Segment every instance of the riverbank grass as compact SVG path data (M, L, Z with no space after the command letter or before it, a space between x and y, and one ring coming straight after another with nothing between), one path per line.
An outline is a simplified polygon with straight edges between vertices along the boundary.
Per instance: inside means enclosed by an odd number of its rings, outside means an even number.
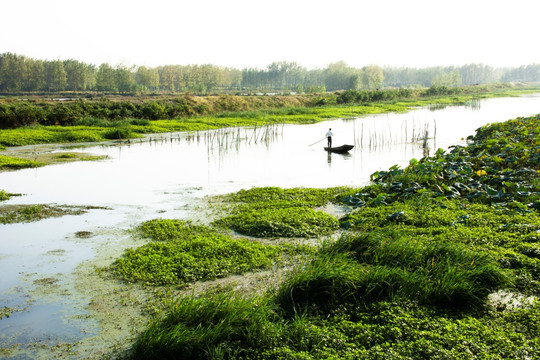
M16 157L12 157L8 156L0 155L0 170L14 170L26 168L33 168L38 167L45 166L45 163L30 160Z
M511 96L512 92L500 92L494 91L489 93L480 92L467 95L403 99L355 104L336 104L335 95L328 95L332 100L329 104L314 106L301 105L239 111L231 111L219 113L193 115L174 119L162 119L154 120L129 118L117 120L110 120L92 117L85 117L65 126L49 125L51 126L35 125L0 130L0 146L16 146L40 144L98 142L113 140L126 140L138 138L145 134L187 131L205 131L228 127L237 127L266 126L274 124L310 124L331 119L346 118L391 112L404 112L420 106L425 106L431 104L442 104L446 105L463 104L481 97L504 96Z

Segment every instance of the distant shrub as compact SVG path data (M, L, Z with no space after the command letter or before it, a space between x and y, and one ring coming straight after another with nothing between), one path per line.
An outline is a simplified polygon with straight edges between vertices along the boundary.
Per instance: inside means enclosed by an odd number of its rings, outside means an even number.
M155 120L167 118L167 110L164 104L156 101L146 102L140 106L139 111L138 111L141 118L149 119L151 120Z
M434 85L424 91L424 96L435 96L454 95L458 95L462 93L464 89L457 87L449 87L442 85L440 86Z

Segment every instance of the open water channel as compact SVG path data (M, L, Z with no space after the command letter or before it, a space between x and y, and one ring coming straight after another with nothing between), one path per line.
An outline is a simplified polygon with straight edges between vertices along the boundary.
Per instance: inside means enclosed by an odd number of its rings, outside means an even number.
M438 149L460 144L481 125L540 113L540 94L511 98L497 98L476 101L468 105L439 108L422 108L399 114L393 113L349 119L341 119L310 125L281 125L268 128L231 129L208 132L155 135L126 144L109 143L83 147L74 150L109 157L105 161L67 163L40 168L0 173L0 189L25 195L13 198L3 204L47 204L94 207L81 215L71 215L29 223L0 225L0 309L7 307L19 310L0 320L0 358L28 359L46 355L42 348L50 348L60 343L76 343L90 337L98 337L102 329L89 308L93 294L81 290L75 278L91 271L97 254L108 248L122 249L135 244L127 230L146 220L156 218L192 218L197 211L196 201L207 195L222 194L259 186L304 187L361 186L367 184L373 172L387 169L395 164L406 166L411 158L420 159L426 150L431 154ZM356 146L347 154L328 154L322 149L326 145L325 132L332 127L335 146L350 144ZM75 151L59 145L55 151Z

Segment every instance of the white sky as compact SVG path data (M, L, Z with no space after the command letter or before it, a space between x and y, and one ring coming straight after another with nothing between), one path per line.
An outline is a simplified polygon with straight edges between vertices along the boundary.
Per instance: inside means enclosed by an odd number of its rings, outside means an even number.
M269 0L44 0L0 0L0 53L9 52L41 60L73 59L98 65L102 63L154 66L173 64L211 64L241 69L247 67L265 68L273 61L294 61L309 69L326 67L330 63L342 60L354 68L368 65L420 67L481 63L495 67L527 65L540 62L540 54L538 21L540 5L539 0L371 0Z

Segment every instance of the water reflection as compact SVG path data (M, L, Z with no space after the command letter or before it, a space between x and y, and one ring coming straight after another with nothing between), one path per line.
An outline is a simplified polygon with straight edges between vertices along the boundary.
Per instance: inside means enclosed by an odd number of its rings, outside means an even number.
M457 104L429 104L426 108L431 111L436 111L445 109L449 107L458 107L456 106L468 108L472 110L480 110L482 105L482 100L477 98L468 100L463 104L455 105Z

